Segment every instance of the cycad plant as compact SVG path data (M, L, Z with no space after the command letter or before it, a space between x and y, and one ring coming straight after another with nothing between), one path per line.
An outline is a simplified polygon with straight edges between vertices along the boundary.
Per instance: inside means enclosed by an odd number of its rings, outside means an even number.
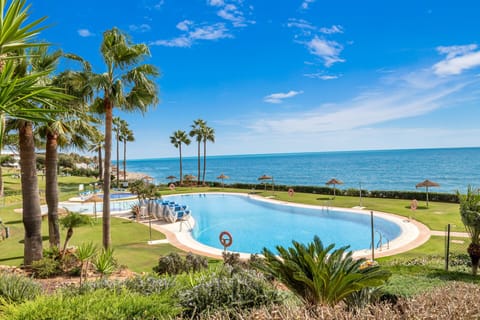
M377 266L362 268L365 259L354 260L351 251L347 251L348 246L333 250L334 244L325 247L317 235L315 236L313 242L305 245L293 240L293 247L286 248L277 245L278 256L266 248L262 251L265 258L265 262L256 264L258 268L268 275L272 276L284 284L308 306L321 305L335 305L353 293L368 287L376 287L382 285L390 276L390 272L381 269Z
M480 194L474 191L474 189L469 185L466 195L461 195L458 191L457 193L460 203L460 212L462 221L468 233L469 233L471 242L467 250L472 262L472 274L475 275L477 274L478 267L480 259Z
M77 249L75 253L75 255L80 262L81 262L80 279L80 284L81 286L83 280L87 281L87 279L89 264L91 260L95 255L97 251L97 247L91 242L87 242L89 243L82 243Z

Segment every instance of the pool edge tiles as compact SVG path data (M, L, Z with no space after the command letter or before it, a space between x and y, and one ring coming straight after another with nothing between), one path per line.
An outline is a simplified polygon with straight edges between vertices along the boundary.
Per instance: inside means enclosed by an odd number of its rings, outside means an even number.
M400 234L394 240L389 243L388 248L386 244L376 249L374 253L375 257L379 257L392 255L407 251L419 246L427 241L430 236L430 230L424 225L416 221L408 219L404 217L389 213L373 211L374 217L385 219L397 225L400 229ZM223 250L221 249L209 246L198 241L193 237L192 233L195 223L193 216L191 219L192 228L188 232L186 226L180 233L179 223L169 224L156 224L159 230L165 233L173 245L183 250L192 252L217 258L221 258ZM229 195L247 197L255 200L273 203L277 205L282 205L307 208L318 210L323 206L302 204L261 197L256 195L241 193L213 192L206 194ZM370 215L371 210L366 210L345 208L329 207L328 210L335 211L350 212L365 215ZM371 257L371 249L354 250L354 257ZM250 253L231 251L232 252L240 253L241 258L248 258ZM188 194L179 194L174 196L202 195L206 193L190 193Z

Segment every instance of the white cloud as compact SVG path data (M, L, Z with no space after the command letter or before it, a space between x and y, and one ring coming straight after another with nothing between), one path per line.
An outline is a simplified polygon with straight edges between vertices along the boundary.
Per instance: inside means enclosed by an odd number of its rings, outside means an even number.
M188 31L189 27L194 24L193 23L193 22L189 20L183 20L176 25L177 29L184 31Z
M139 25L130 25L129 27L130 31L146 32L151 30L151 26L147 24L143 24Z
M451 46L447 47L443 46L437 47L437 51L441 54L445 54L446 58L433 66L434 73L440 76L455 75L461 74L463 71L471 69L480 66L480 51L474 51L477 49L477 45L473 44L468 45L460 46Z
M318 38L316 35L313 39L306 44L311 53L323 59L325 67L329 67L335 63L340 62L346 61L339 56L343 48L340 44L336 42Z
M213 6L224 6L224 1L222 0L207 0L208 5Z
M337 75L328 75L321 73L307 73L309 74L304 74L304 76L310 78L314 79L329 80L337 79L340 77Z
M277 93L271 94L265 97L264 96L264 101L270 103L276 103L274 104L282 103L283 101L283 99L290 98L303 93L303 91L296 91L292 90L286 93Z
M324 27L320 29L320 32L326 34L330 34L343 33L343 27L339 25L332 25L332 27L328 28Z
M150 43L150 45L164 46L169 47L191 47L192 43L192 40L184 36L183 36L168 40L157 40Z
M154 5L154 8L158 10L164 5L164 0L160 0L159 2Z
M76 31L78 32L78 34L82 37L90 37L95 36L95 34L91 32L87 29L80 29Z
M194 44L196 40L207 40L212 41L220 39L229 38L233 37L223 23L217 23L212 25L196 26L192 23L185 24L184 25L185 21L180 22L182 23L177 24L177 29L179 24L181 28L185 27L187 32L183 34L178 37L168 40L159 40L151 42L150 45L154 45L172 47L190 47Z
M315 2L315 0L304 0L301 5L301 7L303 10L307 10L308 9L310 4Z
M309 22L303 19L299 19L291 18L288 20L287 27L290 27L288 28L295 27L301 29L314 30L317 28Z

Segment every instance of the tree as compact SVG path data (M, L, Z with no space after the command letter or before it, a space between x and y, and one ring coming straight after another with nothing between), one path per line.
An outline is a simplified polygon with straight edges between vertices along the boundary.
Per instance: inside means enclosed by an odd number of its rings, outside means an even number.
M204 146L204 152L203 175L202 182L203 186L205 184L206 164L206 151L207 141L209 141L213 143L215 142L215 132L213 128L209 127L205 125L202 129L202 138Z
M111 240L110 233L110 200L111 172L112 130L113 109L116 107L128 112L146 112L149 106L154 105L158 102L156 85L152 78L159 74L155 66L139 63L150 54L147 44L133 44L127 35L115 28L104 32L101 47L101 54L106 67L106 72L94 75L92 82L103 96L97 99L95 105L102 108L101 112L105 114L105 146L103 191L104 195L103 204L103 232L102 240L104 248L110 247Z
M472 274L475 275L477 274L480 258L480 195L469 185L466 195L461 195L458 191L457 193L460 203L460 213L462 221L468 233L469 233L471 242L467 250L472 262Z
M170 141L174 146L174 147L179 149L179 153L180 161L179 159L180 169L180 185L184 184L183 183L183 179L182 160L182 147L181 149L182 144L189 145L191 141L190 140L187 135L185 131L179 130L178 130L174 132L172 136L170 136Z
M194 122L191 126L191 129L189 133L190 137L195 137L196 141L197 141L198 149L197 156L198 154L198 168L197 177L198 177L197 181L197 185L201 184L200 183L200 158L201 154L200 147L202 141L203 133L202 128L206 125L205 121L201 119L194 120Z
M91 138L91 142L88 149L89 152L96 152L97 156L98 164L97 163L99 179L103 176L103 172L102 153L102 149L104 145L104 136L101 131L97 128L92 129L94 130L93 134Z
M92 220L89 216L80 214L76 212L72 212L65 208L67 215L60 220L61 225L68 230L66 235L62 253L62 257L64 256L66 251L67 245L69 241L73 235L73 229L85 225L92 224Z
M347 252L348 246L332 251L334 244L324 247L319 237L315 236L313 242L306 245L292 240L293 246L287 249L281 246L277 246L278 256L264 247L263 252L265 259L264 263L258 263L257 267L267 274L272 276L280 281L309 306L322 305L335 305L352 294L368 287L375 287L383 284L390 276L390 272L383 270L378 266L363 267L366 259L353 259L351 251Z
M119 160L119 144L121 137L121 132L122 128L126 125L126 122L119 117L113 117L113 130L115 131L116 141L116 187L119 188L119 175L120 171Z
M41 215L40 202L38 190L38 181L36 173L35 148L33 132L33 121L43 121L49 118L49 112L45 112L38 108L38 105L58 106L68 100L68 96L64 94L57 88L43 84L42 80L49 75L52 70L45 70L41 72L28 72L28 62L29 52L24 52L24 49L45 45L34 41L35 38L44 27L38 27L45 18L40 19L27 23L29 6L25 7L25 0L12 1L7 9L5 0L0 0L0 110L1 126L5 115L13 119L22 119L19 123L19 141L20 157L23 213L22 214L25 232L24 245L24 264L29 265L34 261L42 259ZM4 129L3 126L0 130L0 135L3 136Z
M128 128L128 124L126 121L125 124L122 128L121 136L120 137L120 141L122 141L124 146L123 147L123 153L124 151L123 160L123 171L124 175L123 180L126 181L126 170L127 146L127 142L131 142L135 141L134 135L132 131Z

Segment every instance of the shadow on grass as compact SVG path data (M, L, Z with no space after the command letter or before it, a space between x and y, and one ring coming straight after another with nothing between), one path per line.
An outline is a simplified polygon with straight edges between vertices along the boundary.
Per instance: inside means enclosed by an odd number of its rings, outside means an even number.
M422 206L418 206L416 210L428 210L429 208L430 207ZM404 207L407 209L411 209L410 205L408 205Z
M21 220L14 220L12 221L5 221L5 224L7 225L16 224L20 224L24 222Z
M17 256L15 257L2 258L1 257L0 262L10 261L11 260L21 259L24 257L22 256Z
M315 200L334 200L330 197L320 197Z
M444 281L459 281L471 283L480 283L480 278L469 273L462 272L458 271L447 271L439 269L436 269L429 273L428 277L433 278L437 278Z

